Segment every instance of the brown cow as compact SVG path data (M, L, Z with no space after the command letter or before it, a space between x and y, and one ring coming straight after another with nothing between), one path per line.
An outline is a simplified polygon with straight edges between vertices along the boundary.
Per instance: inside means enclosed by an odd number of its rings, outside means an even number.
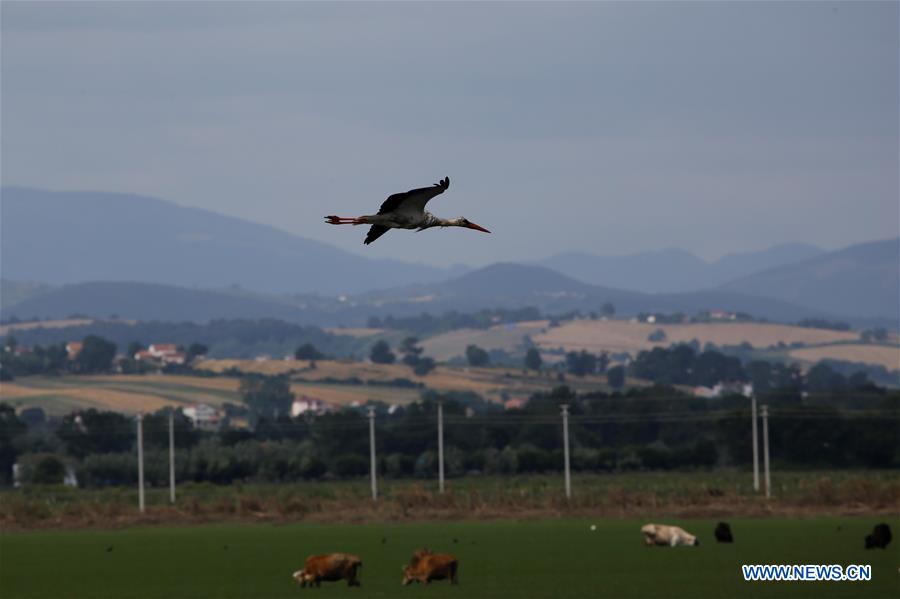
M303 570L299 570L293 573L293 578L303 587L308 585L319 587L322 581L337 581L345 579L348 581L348 586L361 586L358 577L362 564L358 556L345 553L333 553L308 557Z
M427 584L434 580L450 579L451 584L458 584L457 574L458 570L458 560L451 554L436 554L425 547L416 551L412 557L409 565L402 567L404 577L402 583L405 587L415 581Z

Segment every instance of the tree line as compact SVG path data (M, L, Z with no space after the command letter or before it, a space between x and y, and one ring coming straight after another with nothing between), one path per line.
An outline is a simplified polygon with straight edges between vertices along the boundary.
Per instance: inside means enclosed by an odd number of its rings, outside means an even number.
M749 466L750 450L749 399L738 394L712 399L693 397L668 386L658 385L619 392L577 394L564 385L548 393L535 393L522 409L506 410L471 393L438 394L427 390L419 401L400 407L374 402L379 473L384 476L433 478L437 470L436 406L441 401L445 418L445 468L449 477L470 474L519 474L561 471L562 459L560 405L569 404L573 470L596 472ZM290 417L282 378L256 377L241 385L246 404L230 407L235 415L247 410L255 414L248 429L227 425L219 431L197 431L180 411L174 411L177 474L180 480L225 484L247 480L278 481L357 477L369 473L368 421L363 407L347 408L315 416ZM765 401L773 408L770 422L771 456L777 468L852 467L888 468L900 466L900 392L869 386L849 394L832 392L803 393L793 387L770 389ZM88 409L53 422L0 405L0 481L10 483L12 463L19 461L31 482L59 482L60 463L73 468L83 486L132 485L136 476L134 418L115 413ZM168 410L144 416L146 468L150 485L167 484ZM282 396L280 408L264 399L272 393Z

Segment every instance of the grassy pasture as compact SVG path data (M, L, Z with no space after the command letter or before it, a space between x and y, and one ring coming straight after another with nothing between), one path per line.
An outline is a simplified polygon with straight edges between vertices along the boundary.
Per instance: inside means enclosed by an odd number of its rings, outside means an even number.
M502 597L719 598L882 598L896 596L900 584L896 541L888 550L864 551L863 538L881 518L834 517L802 519L729 519L737 542L730 546L713 542L714 519L673 521L700 536L700 547L644 548L638 528L645 520L555 519L474 522L469 521L398 524L364 524L213 525L184 527L146 527L104 531L50 531L0 534L0 596L7 598L132 598L171 597L272 598L314 595L329 597ZM869 582L743 582L740 564L871 564L874 578ZM337 550L356 553L362 557L361 588L349 588L343 583L324 583L321 589L300 589L289 577L307 555ZM402 588L400 568L420 545L455 554L460 561L460 586L437 581L427 588L418 585Z

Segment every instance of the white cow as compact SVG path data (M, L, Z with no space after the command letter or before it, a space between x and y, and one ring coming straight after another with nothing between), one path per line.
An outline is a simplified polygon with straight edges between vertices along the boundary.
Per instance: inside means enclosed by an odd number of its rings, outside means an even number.
M700 544L696 536L690 534L683 529L677 526L654 524L650 523L643 526L641 530L644 536L645 544L649 546L656 545L673 547L680 545L695 546Z

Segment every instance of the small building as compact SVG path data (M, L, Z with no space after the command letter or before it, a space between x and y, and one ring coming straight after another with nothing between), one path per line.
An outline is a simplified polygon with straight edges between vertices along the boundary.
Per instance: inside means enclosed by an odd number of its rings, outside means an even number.
M205 404L197 404L183 409L183 413L190 420L195 428L199 430L215 430L219 428L222 420L222 416L220 412L214 408Z
M291 417L295 417L307 414L318 415L326 413L330 410L329 406L324 402L316 398L304 396L294 399L291 408Z
M713 320L736 320L737 316L733 313L721 310L709 310L709 318Z
M163 344L151 344L147 350L143 350L138 352L134 355L134 359L139 361L158 362L162 364L185 364L187 360L186 354L180 351L175 344L165 343Z
M692 388L692 394L697 397L710 398L720 397L727 395L739 394L747 396L752 392L752 386L736 383L718 383L712 387L699 386Z
M67 352L67 357L71 360L76 358L82 349L84 343L80 342L68 342L65 348Z

